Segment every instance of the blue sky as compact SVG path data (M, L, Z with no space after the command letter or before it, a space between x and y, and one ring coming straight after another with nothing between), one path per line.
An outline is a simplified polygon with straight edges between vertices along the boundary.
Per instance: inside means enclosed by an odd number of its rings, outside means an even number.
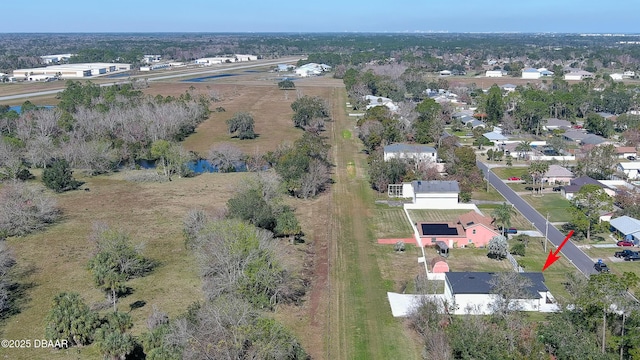
M438 31L463 32L576 32L640 33L640 23L636 21L640 10L640 0L597 1L593 0L540 0L536 1L460 0L454 1L412 0L381 1L341 0L258 1L254 0L188 0L184 1L114 0L103 1L83 0L30 0L24 1L4 0L0 9L0 32L256 32L391 32Z

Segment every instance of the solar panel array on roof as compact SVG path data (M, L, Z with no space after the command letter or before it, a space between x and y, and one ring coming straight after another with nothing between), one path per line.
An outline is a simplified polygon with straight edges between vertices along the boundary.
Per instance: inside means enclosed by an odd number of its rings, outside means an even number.
M458 234L458 231L456 227L450 227L450 225L445 223L438 223L434 224L421 224L422 230L422 234L426 236L431 235L444 235L449 236Z

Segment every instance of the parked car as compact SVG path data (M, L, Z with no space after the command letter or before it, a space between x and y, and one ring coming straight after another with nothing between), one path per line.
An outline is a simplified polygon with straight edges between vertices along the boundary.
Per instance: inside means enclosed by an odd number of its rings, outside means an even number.
M609 272L609 269L607 265L600 259L594 264L594 268L597 272L604 273Z
M534 188L531 186L527 186L526 185L525 190L529 191L533 191Z
M623 259L626 261L640 261L640 254L639 256L637 252L635 255L628 256Z
M636 251L626 249L624 250L615 252L614 256L617 257L621 258L625 258L631 256L637 256L639 253Z
M521 178L519 177L509 177L508 180L511 181L521 181Z
M506 233L509 234L517 234L518 232L519 231L515 228L511 227L512 228L507 229Z
M634 243L630 241L622 240L623 241L619 241L615 244L617 244L617 246L634 246Z
M631 161L635 161L636 159L636 157L634 156L627 156L627 159Z
M558 192L562 190L562 186L555 186L554 188L553 186L553 191L556 192Z

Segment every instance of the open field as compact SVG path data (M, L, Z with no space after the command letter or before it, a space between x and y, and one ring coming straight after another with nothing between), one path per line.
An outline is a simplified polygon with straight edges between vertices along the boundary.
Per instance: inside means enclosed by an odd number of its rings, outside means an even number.
M527 167L495 167L497 168L492 168L491 171L495 173L498 177L504 180L508 179L510 177L521 177L522 179L523 174L527 174Z
M106 297L94 286L86 266L92 250L88 237L95 222L103 222L128 232L135 243L145 243L144 255L158 262L158 267L146 277L126 282L133 292L119 300L118 310L130 312L134 321L133 334L137 336L146 330L146 320L154 304L173 317L185 312L190 303L202 300L201 282L193 256L185 247L182 232L182 218L190 208L198 207L219 214L227 200L250 173L208 174L161 183L134 183L125 180L126 172L92 177L75 174L91 191L75 191L54 195L63 211L63 217L58 223L42 232L20 238L11 238L7 240L17 259L20 282L25 287L20 312L0 324L0 334L3 338L20 339L43 339L45 318L54 296L61 291L77 291L90 304L103 303ZM313 358L324 358L327 353L326 341L328 312L324 300L329 300L326 291L313 291L319 283L326 285L328 276L327 241L330 235L331 221L330 207L332 197L328 193L312 200L285 199L295 209L305 234L305 242L294 246L283 240L281 251L295 271L302 271L311 284L306 300L301 306L280 306L273 315L293 331ZM254 112L259 139L236 143L247 152L258 149L262 152L275 149L281 142L294 140L303 133L292 128L290 104L295 98L295 91L286 101L274 82L260 85L222 85L223 90L230 89L231 95L211 107L221 106L229 108L226 113L215 113L197 129L197 133L185 140L185 146L192 150L202 151L228 136L220 125L235 109ZM69 358L96 359L101 357L95 345L62 351L36 350L0 354L12 359L65 359ZM318 78L324 86L299 87L302 93L330 99L339 80ZM192 85L187 83L154 83L146 91L151 94L180 95ZM205 84L195 83L193 91L208 91ZM133 310L130 305L138 300L145 305Z

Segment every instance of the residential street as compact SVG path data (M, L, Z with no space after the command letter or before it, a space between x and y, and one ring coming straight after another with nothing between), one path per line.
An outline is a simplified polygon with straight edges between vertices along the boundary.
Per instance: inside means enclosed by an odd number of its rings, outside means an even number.
M531 222L534 226L541 234L545 234L546 224L546 219L518 195L506 184L493 173L488 171L488 166L477 160L477 165L483 172L486 179L487 175L491 185L509 202L514 205L517 209L527 220ZM594 263L589 257L570 240L562 249L561 255L575 265L581 272L587 276L591 274L596 273L593 267ZM548 250L555 250L565 238L566 234L561 233L556 227L551 224L554 220L549 218L548 237L554 247L548 245Z

